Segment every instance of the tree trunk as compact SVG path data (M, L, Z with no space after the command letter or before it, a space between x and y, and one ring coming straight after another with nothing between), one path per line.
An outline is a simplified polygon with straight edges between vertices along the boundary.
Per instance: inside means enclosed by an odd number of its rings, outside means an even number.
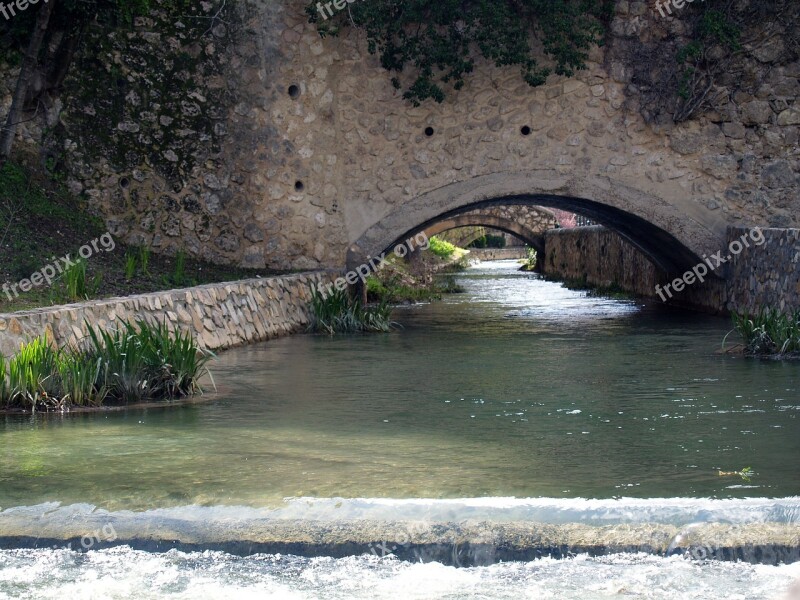
M10 156L18 122L23 111L24 102L27 90L38 61L38 57L48 26L49 22L56 0L45 0L44 5L40 7L33 32L24 58L5 125L0 131L0 168Z
M61 87L71 65L79 44L84 29L82 21L80 24L70 24L69 29L65 32L64 37L56 50L52 61L53 65L48 72L46 79L45 86L48 91L56 92Z

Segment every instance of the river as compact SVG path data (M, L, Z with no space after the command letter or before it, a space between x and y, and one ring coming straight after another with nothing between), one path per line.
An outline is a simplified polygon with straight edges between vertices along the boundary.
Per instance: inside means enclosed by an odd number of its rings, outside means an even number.
M700 522L752 527L776 522L800 544L800 470L795 459L800 451L800 364L757 360L718 353L730 320L668 309L651 302L592 297L518 271L513 261L484 262L458 277L467 290L436 303L398 307L393 316L401 326L391 334L331 337L300 335L223 353L211 366L218 392L197 403L175 408L4 419L0 422L0 507L0 598L94 597L213 598L359 598L401 595L410 598L782 598L792 580L800 576L800 563L781 565L709 560L704 556L662 556L632 551L599 556L577 553L529 561L511 560L477 566L403 560L370 544L354 556L225 553L226 546L200 540L196 549L150 552L127 545L106 548L102 522L116 523L115 536L134 522L158 529L175 520L209 521L226 531L271 518L352 523L360 519L482 523L489 533L502 523L538 522L557 526L658 524L683 530ZM62 529L83 523L89 552L39 547L3 536L4 524L39 523L45 518ZM751 468L752 476L719 475ZM32 525L31 536L50 539Z

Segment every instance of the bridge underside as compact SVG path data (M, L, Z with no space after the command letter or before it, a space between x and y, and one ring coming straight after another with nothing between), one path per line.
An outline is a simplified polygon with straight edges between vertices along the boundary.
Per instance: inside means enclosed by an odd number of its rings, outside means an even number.
M457 209L436 217L404 231L399 235L389 234L381 224L376 225L377 231L370 231L351 247L347 262L351 269L363 263L367 257L377 255L421 231L431 235L457 227L481 225L495 228L517 236L539 251L543 251L543 235L532 235L523 227L498 218L484 217L475 219L462 217L462 213L480 208L502 205L516 204L546 206L570 211L587 217L613 230L641 251L657 266L670 275L681 274L702 261L699 256L680 242L671 234L641 218L601 204L581 199L537 195L529 197L516 197L485 201L464 209Z
M495 216L470 213L445 218L424 229L424 233L429 237L451 230L466 227L487 227L502 231L520 239L526 244L534 248L540 253L544 253L544 232L526 226L516 221Z

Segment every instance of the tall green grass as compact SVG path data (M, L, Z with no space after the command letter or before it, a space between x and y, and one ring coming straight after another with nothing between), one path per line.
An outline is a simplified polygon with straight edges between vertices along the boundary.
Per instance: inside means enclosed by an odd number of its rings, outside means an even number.
M90 280L87 273L87 260L80 258L64 270L63 279L66 297L70 302L76 302L86 300L95 295L99 289L102 275L98 274Z
M783 313L776 309L762 310L756 315L740 314L736 313L732 314L734 329L742 336L745 346L745 353L751 355L775 356L800 355L800 309L791 314Z
M106 403L124 404L152 400L177 398L201 391L197 379L208 372L206 365L214 354L201 350L189 334L170 331L166 324L151 325L141 321L113 330L95 329L87 323L88 340L83 348L53 348L43 337L21 345L20 351L8 361L0 356L0 408L16 407L33 410L66 406L96 406Z
M385 300L373 306L363 306L360 299L354 298L346 291L334 289L324 298L317 288L312 287L312 295L311 304L312 318L308 330L312 332L332 334L340 333L375 332L388 332L396 325L390 320L391 308Z

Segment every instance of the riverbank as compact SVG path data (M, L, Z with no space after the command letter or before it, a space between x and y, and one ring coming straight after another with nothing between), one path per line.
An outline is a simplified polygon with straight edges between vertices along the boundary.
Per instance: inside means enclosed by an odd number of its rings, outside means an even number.
M176 288L279 275L278 271L218 264L211 260L213 251L206 252L207 260L201 260L176 251L171 245L169 232L154 235L151 243L136 247L124 245L89 211L85 200L73 195L56 175L48 172L31 159L25 160L20 156L18 162L8 162L0 170L0 283L3 287L0 297L0 312L5 313L43 308L74 302L157 292ZM83 259L83 268L77 266L79 257Z
M442 294L463 292L463 288L456 283L454 274L465 270L469 264L472 252L432 237L430 250L413 252L407 259L391 257L383 263L380 269L367 278L367 299L371 302L382 302L390 304L410 304L441 299Z
M274 338L301 330L308 325L312 285L327 283L330 275L324 271L236 281L123 297L91 301L0 315L0 355L12 356L23 342L43 335L59 346L75 346L88 336L87 322L104 330L140 320L152 323L167 322L171 328L179 328L192 334L202 349L217 350Z

